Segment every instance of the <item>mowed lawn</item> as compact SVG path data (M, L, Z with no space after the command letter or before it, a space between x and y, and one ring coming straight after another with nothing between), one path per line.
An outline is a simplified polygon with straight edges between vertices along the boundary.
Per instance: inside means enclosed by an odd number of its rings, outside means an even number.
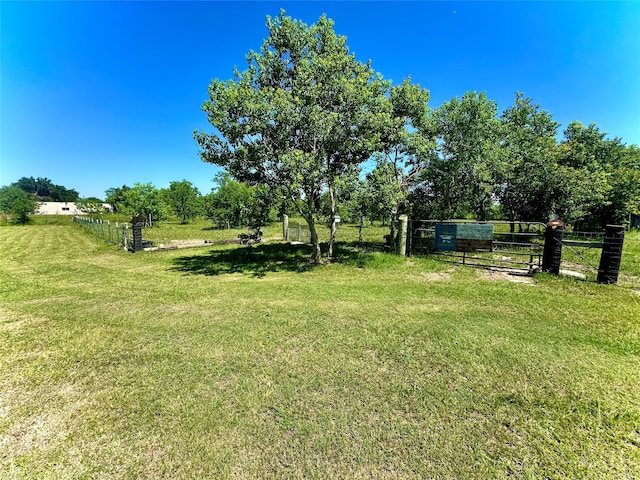
M201 478L553 478L640 479L640 294L634 289L539 275L532 284L514 283L481 271L430 260L342 251L341 262L312 268L305 247L266 243L252 249L235 246L130 254L105 244L73 224L0 227L0 479Z

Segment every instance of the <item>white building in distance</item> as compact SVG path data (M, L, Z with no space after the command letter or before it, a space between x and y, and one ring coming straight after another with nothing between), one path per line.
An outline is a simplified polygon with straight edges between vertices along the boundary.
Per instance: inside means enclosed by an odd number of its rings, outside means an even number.
M46 215L84 215L93 212L82 211L78 205L74 202L41 202L34 212L35 214ZM111 205L107 203L96 204L107 212L113 211Z

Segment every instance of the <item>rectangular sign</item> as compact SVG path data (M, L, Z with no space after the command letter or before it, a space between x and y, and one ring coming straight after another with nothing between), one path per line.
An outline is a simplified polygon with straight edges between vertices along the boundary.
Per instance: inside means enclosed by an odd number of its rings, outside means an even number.
M492 251L492 240L484 240L466 239L456 238L456 252L469 252Z
M493 224L469 224L461 223L459 224L452 223L448 224L436 224L435 234L436 233L435 245L437 250L444 251L472 252L479 251L492 251L493 232L494 228Z
M436 250L445 251L456 251L456 238L457 224L436 224L435 238Z
M457 233L456 235L458 239L481 240L493 240L493 232L494 228L493 224L459 224L457 229Z

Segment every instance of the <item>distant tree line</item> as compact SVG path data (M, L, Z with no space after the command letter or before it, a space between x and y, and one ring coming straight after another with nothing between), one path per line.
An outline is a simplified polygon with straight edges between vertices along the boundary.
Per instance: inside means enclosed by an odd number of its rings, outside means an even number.
M106 191L106 202L111 204L116 212L131 215L139 215L144 218L147 225L152 225L156 221L167 219L170 215L174 215L183 223L188 223L198 217L205 217L211 220L213 224L221 228L240 226L258 227L274 220L277 215L273 192L263 187L253 187L232 179L227 172L222 172L214 178L215 187L208 195L202 195L196 187L186 180L170 182L169 188L159 189L149 183L144 184L136 183L131 187L125 185L121 187L111 188Z
M77 191L73 189L69 189L63 186L54 184L47 178L22 177L11 185L17 187L26 192L33 195L36 200L40 202L74 202L78 201L80 197Z
M214 178L215 186L209 194L203 196L192 183L186 180L170 182L169 188L157 188L151 183L136 183L132 186L125 185L108 189L105 193L105 201L95 197L80 198L77 191L53 184L49 179L25 177L10 185L0 188L0 212L10 215L15 223L27 223L30 215L37 209L39 203L47 201L75 202L80 211L91 214L104 214L110 211L131 216L138 215L143 218L146 225L151 226L157 221L168 219L172 215L176 217L183 223L188 223L198 217L205 217L221 228L241 226L258 227L276 219L278 214L277 195L267 187L251 186L234 180L225 171ZM111 209L104 209L103 203L111 204Z
M0 211L4 216L11 215L13 223L24 224L29 221L29 216L37 209L39 204L45 202L74 202L81 211L88 213L104 213L105 209L102 200L94 197L81 198L76 190L55 184L48 178L23 177L10 185L0 187Z
M77 191L72 189L68 189L60 185L53 184L53 182L47 178L22 177L11 185L0 187L0 211L4 215L11 215L14 223L23 224L29 222L29 214L33 213L40 202L75 202L79 200L79 195Z

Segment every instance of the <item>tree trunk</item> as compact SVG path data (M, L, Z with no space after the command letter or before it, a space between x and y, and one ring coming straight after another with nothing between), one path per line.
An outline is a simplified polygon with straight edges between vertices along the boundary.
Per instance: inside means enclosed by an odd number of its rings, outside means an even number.
M315 221L312 215L306 219L308 224L310 233L311 241L313 248L313 260L314 264L318 265L322 263L322 259L321 250L315 224Z
M335 193L333 188L330 184L329 189L330 196L331 206L330 204L331 211L330 234L328 248L328 260L330 261L333 257L333 247L335 238L336 230L336 208Z
M390 248L392 252L396 251L397 244L396 231L398 211L397 207L391 211L389 226L390 228L390 233L389 233L391 241Z

